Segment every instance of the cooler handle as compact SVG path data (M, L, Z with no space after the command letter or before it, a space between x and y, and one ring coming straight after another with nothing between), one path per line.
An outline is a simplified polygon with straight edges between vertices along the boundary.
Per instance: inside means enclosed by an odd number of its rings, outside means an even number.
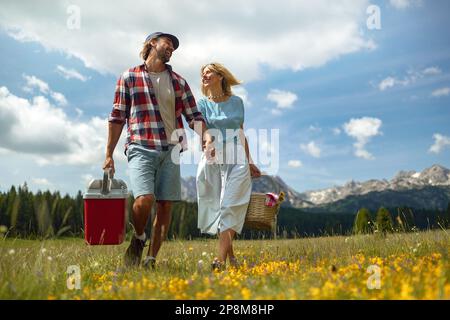
M106 168L104 171L103 179L102 184L102 188L101 193L104 195L110 193L111 189L113 175L112 170L111 168Z

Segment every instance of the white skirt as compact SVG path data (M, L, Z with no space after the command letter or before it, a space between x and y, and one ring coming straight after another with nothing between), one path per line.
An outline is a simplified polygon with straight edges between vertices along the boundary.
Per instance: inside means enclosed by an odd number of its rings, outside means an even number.
M198 227L202 233L215 234L231 229L238 233L241 233L250 199L251 191L252 187L251 178L248 162L246 159L240 163L224 164L212 163L208 163L204 152L198 167L196 181L197 189L198 211ZM221 155L221 150L216 150L216 154Z

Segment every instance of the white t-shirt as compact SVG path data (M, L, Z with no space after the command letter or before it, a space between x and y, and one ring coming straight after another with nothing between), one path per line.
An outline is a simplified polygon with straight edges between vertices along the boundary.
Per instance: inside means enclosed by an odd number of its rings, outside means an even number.
M172 78L168 70L157 73L152 72L148 72L154 89L155 94L159 107L160 112L164 125L168 141L171 144L177 144L179 140L175 139L171 139L172 135L176 128L175 105L175 96L172 82Z

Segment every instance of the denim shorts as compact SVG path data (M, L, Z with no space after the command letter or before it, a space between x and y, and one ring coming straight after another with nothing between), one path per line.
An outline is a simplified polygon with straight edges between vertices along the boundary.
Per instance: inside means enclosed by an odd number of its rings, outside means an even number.
M129 144L127 151L128 164L131 189L135 198L143 195L147 195L151 194L155 196L156 200L181 201L180 165L178 160L174 162L172 159L171 152L174 146L170 145L168 151L163 151L153 150L137 144ZM174 157L179 157L179 151L174 151Z

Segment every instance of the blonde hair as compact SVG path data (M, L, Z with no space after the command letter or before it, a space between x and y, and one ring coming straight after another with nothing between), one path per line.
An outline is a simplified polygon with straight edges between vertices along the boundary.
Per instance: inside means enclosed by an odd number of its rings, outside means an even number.
M201 67L201 72L200 70L201 77L203 73L203 70L207 67L214 72L218 74L223 77L221 85L222 85L222 89L225 95L230 96L232 95L231 86L233 86L238 85L242 83L242 81L236 79L236 77L226 68L221 64L219 63L210 63ZM204 95L207 96L207 92L202 81L201 86L201 90Z

